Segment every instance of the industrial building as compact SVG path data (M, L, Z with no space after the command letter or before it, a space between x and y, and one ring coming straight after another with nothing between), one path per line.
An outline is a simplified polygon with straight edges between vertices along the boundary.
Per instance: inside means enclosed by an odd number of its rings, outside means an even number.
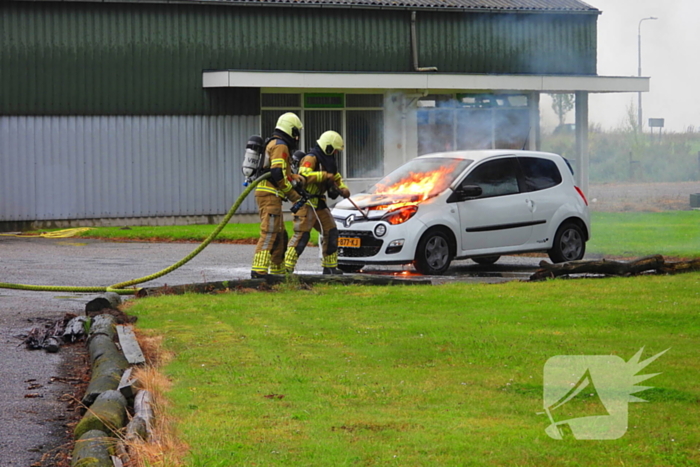
M362 190L382 175L417 155L442 150L485 148L539 148L539 95L560 92L576 94L577 180L585 192L588 182L587 168L588 93L648 91L649 78L597 76L596 63L596 24L601 11L579 0L182 0L64 0L60 1L8 0L1 2L0 95L0 231L44 227L215 222L224 214L242 191L241 159L249 135L270 133L279 114L296 111L304 122L302 148L310 148L323 130L334 129L346 138L340 168L354 193ZM240 208L243 215L257 212L251 196Z

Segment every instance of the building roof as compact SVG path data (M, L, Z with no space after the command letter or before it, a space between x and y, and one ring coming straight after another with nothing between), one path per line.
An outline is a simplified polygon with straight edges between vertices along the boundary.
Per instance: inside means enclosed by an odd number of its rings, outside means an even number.
M598 9L580 0L110 0L110 3L157 3L180 4L202 4L260 6L293 6L316 7L357 8L455 10L481 12L508 13L532 13L539 12L554 13L579 13L600 14ZM89 2L104 3L106 0L59 0L65 2ZM17 1L37 1L35 0L13 0Z

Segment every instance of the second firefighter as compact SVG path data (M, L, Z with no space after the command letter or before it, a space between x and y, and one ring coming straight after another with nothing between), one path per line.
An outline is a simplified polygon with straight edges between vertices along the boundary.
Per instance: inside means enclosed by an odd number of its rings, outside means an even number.
M350 192L338 170L337 163L335 156L344 149L344 142L340 134L334 131L326 131L319 138L316 145L307 155L303 157L299 165L299 172L306 180L305 189L309 196L309 201L294 214L294 233L288 245L285 256L285 266L288 273L292 273L300 256L308 243L312 227L321 233L322 262L323 274L343 274L338 268L338 231L326 201L326 195L334 199L339 195L345 198L350 197Z

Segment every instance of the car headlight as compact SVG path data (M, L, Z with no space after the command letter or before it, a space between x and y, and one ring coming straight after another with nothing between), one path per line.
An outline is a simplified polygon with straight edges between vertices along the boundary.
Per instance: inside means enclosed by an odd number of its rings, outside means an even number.
M387 230L387 226L385 224L381 223L375 226L374 231L374 235L377 237L382 237L386 234Z
M391 211L384 215L381 220L385 221L392 225L396 225L401 224L407 221L417 213L418 207L415 205L405 205L407 206L402 206Z

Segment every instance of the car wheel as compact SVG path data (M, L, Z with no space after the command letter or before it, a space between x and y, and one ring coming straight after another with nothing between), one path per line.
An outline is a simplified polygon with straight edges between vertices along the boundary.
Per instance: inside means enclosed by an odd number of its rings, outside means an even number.
M424 275L441 275L447 270L452 260L452 255L450 249L449 240L446 234L440 231L436 230L427 233L423 236L418 245L414 262L414 266L418 272Z
M491 255L493 256L486 256L474 257L470 259L478 264L483 265L491 265L495 263L499 260L500 256L496 255Z
M360 271L365 265L361 264L338 264L338 269L346 273L356 273Z
M558 263L578 260L582 259L585 253L585 239L583 231L577 224L568 222L561 225L558 229L554 239L554 243L552 249L548 251L548 255L554 263Z

